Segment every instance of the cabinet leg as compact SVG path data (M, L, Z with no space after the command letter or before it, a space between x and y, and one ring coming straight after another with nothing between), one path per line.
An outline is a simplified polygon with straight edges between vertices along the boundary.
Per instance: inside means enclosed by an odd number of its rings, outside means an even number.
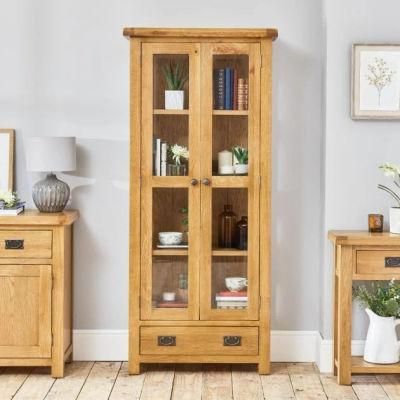
M266 361L260 361L258 365L258 373L261 375L266 375L270 374L270 363Z
M140 362L129 361L128 366L128 373L131 375L139 375L141 372L141 366Z
M63 378L64 376L64 362L62 361L60 362L53 362L53 363L51 367L51 374L53 378Z

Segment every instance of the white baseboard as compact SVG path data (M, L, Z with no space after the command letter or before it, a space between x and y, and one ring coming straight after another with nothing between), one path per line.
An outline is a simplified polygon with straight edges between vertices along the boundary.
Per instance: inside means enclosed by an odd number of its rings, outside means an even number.
M315 362L319 368L321 372L332 372L333 358L333 344L332 340L323 339L318 331L271 331L271 361L276 362ZM73 355L74 360L81 361L126 361L128 357L128 330L74 330L73 335L73 344L74 348ZM364 341L356 340L352 342L352 355L363 355Z

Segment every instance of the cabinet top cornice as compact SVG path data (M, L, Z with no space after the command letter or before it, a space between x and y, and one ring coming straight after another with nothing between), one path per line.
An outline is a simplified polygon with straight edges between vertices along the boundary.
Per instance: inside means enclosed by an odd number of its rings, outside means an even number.
M268 38L275 40L278 35L278 30L274 28L193 28L152 28L128 27L123 30L124 36L132 38L134 37L143 38L192 38L240 38L257 39Z

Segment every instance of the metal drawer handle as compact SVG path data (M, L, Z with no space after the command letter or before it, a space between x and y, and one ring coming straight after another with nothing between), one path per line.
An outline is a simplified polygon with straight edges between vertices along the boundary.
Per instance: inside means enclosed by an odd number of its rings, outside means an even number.
M400 267L400 257L385 257L385 267L392 268L396 267Z
M20 250L24 249L24 240L22 239L18 240L5 240L5 249L10 250Z
M158 336L158 346L176 346L176 337L174 336Z
M223 338L224 346L241 346L241 336L224 336Z

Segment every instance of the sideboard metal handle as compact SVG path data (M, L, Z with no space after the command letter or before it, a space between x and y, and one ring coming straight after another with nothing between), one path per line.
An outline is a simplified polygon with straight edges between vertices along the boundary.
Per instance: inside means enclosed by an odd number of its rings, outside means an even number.
M158 336L158 346L176 346L176 337L174 336Z
M241 346L241 336L224 336L223 339L224 346Z
M400 267L400 257L385 257L385 267L391 268Z
M20 250L24 249L24 240L22 239L18 239L20 240L5 240L5 249L10 250Z

